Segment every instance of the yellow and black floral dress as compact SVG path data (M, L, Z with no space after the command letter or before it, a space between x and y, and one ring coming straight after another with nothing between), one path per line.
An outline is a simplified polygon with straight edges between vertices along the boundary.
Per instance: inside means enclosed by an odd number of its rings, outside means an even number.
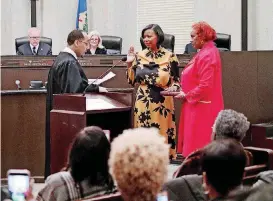
M176 137L176 131L173 96L163 96L159 93L170 86L180 89L178 63L176 55L162 47L160 47L156 53L148 49L138 52L134 61L132 67L128 68L127 74L128 82L134 86L139 85L136 95L134 114L134 127L155 127L159 129L161 135L165 137L166 143L170 144L170 159L174 159L176 156L176 145L175 141Z

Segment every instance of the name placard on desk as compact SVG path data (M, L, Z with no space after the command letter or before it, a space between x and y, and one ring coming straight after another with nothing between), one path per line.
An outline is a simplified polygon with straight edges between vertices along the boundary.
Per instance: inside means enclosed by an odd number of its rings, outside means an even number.
M1 56L1 68L12 68L10 67L18 68L22 68L27 67L25 68L33 67L40 68L38 67L45 68L45 67L49 68L51 67L56 57L57 56L24 56L12 55L9 55L5 56ZM87 55L78 60L82 67L101 67L99 66L105 67L109 67L118 63L119 61L118 67L125 67L126 69L126 63L124 62L120 62L120 60L124 55L97 55L87 56ZM177 55L179 62L179 67L184 67L189 61L192 57L194 55L188 55L184 54L182 55Z
M52 66L52 65L54 61L51 59L49 60L21 60L19 63L20 66L33 67L48 66Z

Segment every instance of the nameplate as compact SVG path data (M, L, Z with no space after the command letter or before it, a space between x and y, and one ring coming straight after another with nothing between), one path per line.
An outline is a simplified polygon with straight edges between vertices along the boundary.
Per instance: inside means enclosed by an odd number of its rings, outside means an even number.
M20 61L19 64L20 66L29 67L37 67L48 66L52 66L53 62L53 60L23 60L25 61Z

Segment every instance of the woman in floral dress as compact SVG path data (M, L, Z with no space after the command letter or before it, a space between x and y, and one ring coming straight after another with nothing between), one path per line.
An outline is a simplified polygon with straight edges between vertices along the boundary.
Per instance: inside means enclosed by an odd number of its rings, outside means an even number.
M176 132L174 108L174 104L173 97L169 96L162 96L159 92L166 90L176 91L180 89L179 78L178 61L176 55L160 46L164 40L164 33L158 24L150 24L143 29L141 34L144 42L147 48L135 54L133 46L130 48L127 59L127 64L128 68L127 73L128 82L134 86L138 86L135 103L134 114L134 127L155 127L159 129L161 135L165 137L166 143L170 144L170 159L174 159L176 156L176 145L175 141L176 137Z

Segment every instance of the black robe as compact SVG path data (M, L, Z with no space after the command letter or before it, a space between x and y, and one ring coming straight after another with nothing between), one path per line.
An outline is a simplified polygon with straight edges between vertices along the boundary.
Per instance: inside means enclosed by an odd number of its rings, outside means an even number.
M46 110L46 130L45 139L46 143L45 148L46 146L45 174L45 178L50 175L50 111L52 110L53 94L72 93L83 93L88 85L88 80L81 66L76 58L72 54L65 52L61 52L56 58L49 72L48 77L47 89ZM98 92L98 86L94 85L88 87L88 92Z
M95 53L95 55L103 54L107 54L107 50L104 48L98 48L97 46ZM88 49L85 54L92 54L90 50L91 49Z

